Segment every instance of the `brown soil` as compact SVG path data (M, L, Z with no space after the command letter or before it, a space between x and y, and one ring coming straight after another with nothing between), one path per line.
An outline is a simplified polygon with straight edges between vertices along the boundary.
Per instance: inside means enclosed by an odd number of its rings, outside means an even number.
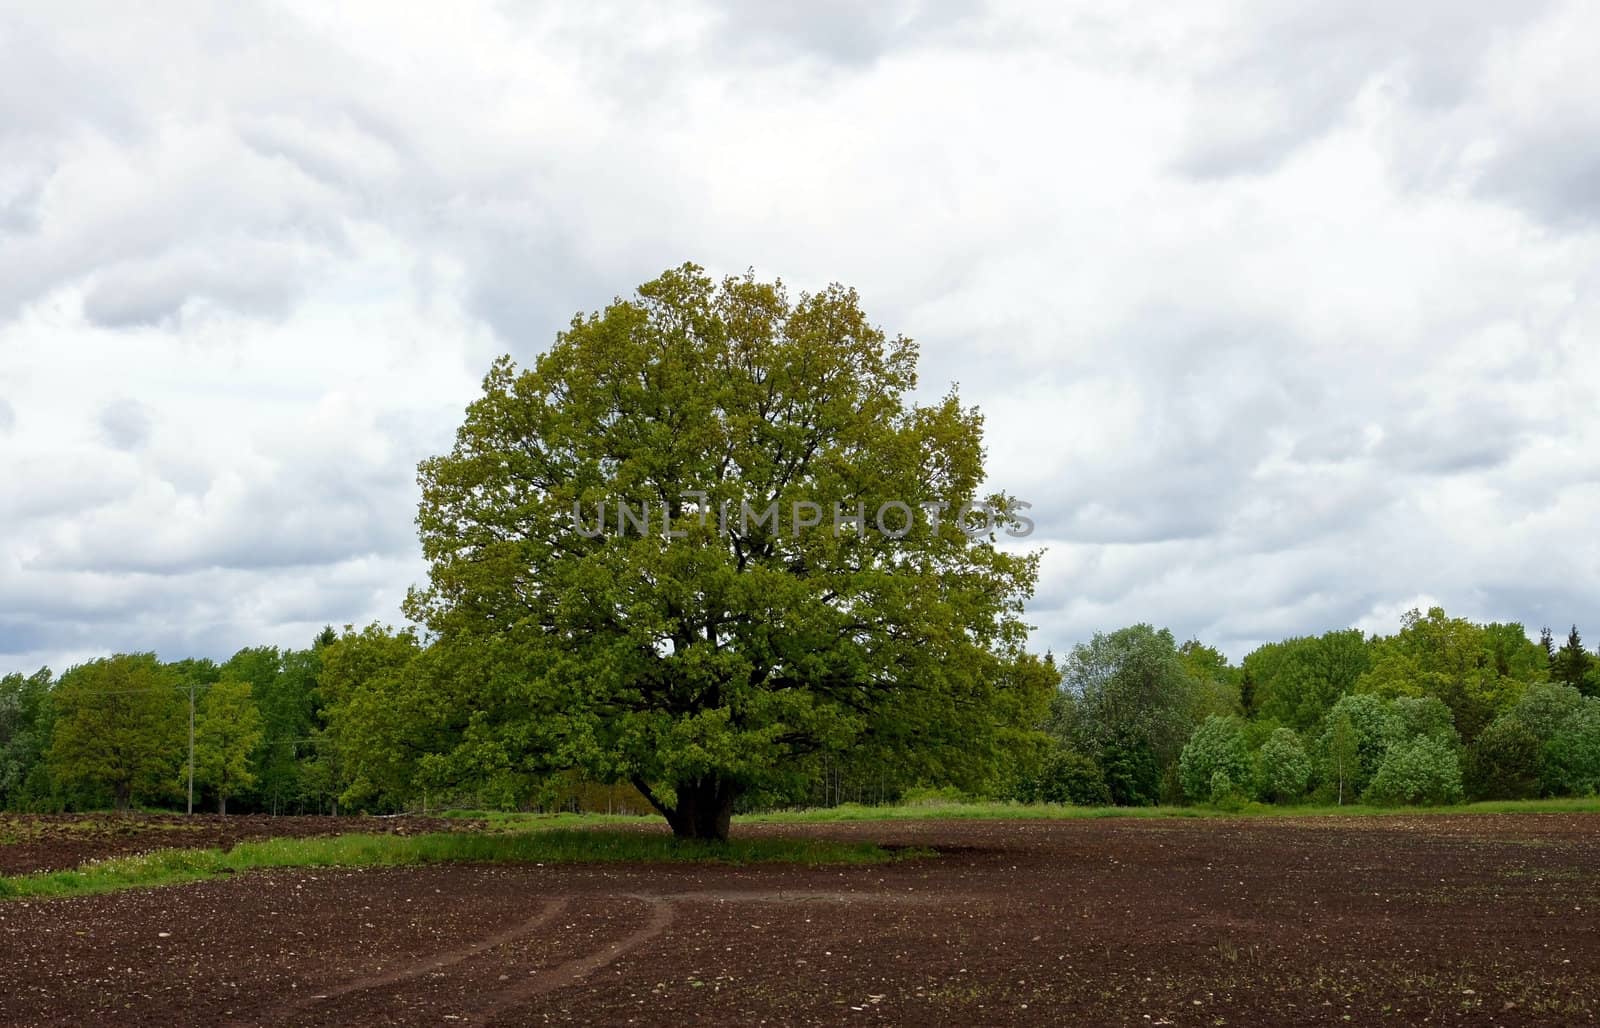
M34 1025L114 1025L977 1024L1586 1024L1600 1011L1600 817L1573 815L1457 816L1371 818L875 823L807 827L735 826L741 832L813 834L939 847L941 856L876 867L518 866L259 873L217 882L78 899L0 903L0 1023Z
M300 838L354 833L399 834L480 829L483 822L453 819L410 817L325 817L315 816L120 814L60 815L17 815L0 813L0 875L71 868L87 861L165 848L230 848L239 842L284 837Z

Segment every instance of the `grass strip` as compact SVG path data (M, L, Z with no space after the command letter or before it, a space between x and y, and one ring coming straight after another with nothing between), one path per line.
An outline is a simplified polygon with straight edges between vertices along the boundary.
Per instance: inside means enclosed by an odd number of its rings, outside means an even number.
M127 889L187 883L253 870L281 868L363 868L448 863L673 863L851 865L883 863L904 856L872 844L808 839L736 839L722 844L683 841L658 833L553 830L507 834L436 833L418 836L354 835L241 843L231 849L166 849L90 863L71 870L0 877L0 900L90 895Z
M982 820L1132 818L1199 818L1363 816L1429 816L1435 814L1600 813L1600 797L1568 798L1482 802L1432 807L1405 806L1389 807L1350 804L1335 806L1248 804L1236 810L1201 806L1091 807L1051 804L1029 804L1002 802L936 803L920 805L874 806L847 804L835 807L792 810L745 815L736 818L736 823L805 824L870 821L978 819Z

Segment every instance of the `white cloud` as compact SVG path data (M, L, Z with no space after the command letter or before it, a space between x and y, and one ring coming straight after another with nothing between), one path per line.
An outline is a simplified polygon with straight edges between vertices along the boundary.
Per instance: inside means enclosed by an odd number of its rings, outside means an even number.
M883 325L921 341L926 393L955 381L986 411L993 481L1030 500L1049 554L1033 614L1040 644L1062 648L1094 631L1144 619L1220 642L1236 656L1258 640L1346 625L1390 629L1419 595L1474 616L1580 623L1599 608L1600 422L1588 387L1600 370L1600 197L1593 158L1600 26L1590 5L1356 4L1320 9L1221 1L1129 20L1112 3L986 5L904 0L864 16L836 4L779 14L721 2L672 8L458 5L449 14L377 4L180 5L159 21L111 4L93 13L35 5L6 14L0 49L0 667L133 647L217 655L250 641L300 644L324 621L394 620L404 588L421 576L412 526L415 461L444 447L494 353L535 354L569 318L682 261L783 276L797 287L850 282Z

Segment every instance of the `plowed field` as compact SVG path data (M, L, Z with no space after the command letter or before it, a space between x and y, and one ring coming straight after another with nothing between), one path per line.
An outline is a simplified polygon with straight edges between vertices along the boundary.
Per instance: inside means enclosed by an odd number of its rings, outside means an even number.
M276 871L199 884L75 899L0 902L0 1023L70 1025L1019 1024L1232 1025L1295 1024L1593 1024L1600 999L1600 816L1522 814L1290 819L904 822L803 826L737 826L735 832L826 835L934 847L940 856L869 867L573 866L456 866L354 871Z

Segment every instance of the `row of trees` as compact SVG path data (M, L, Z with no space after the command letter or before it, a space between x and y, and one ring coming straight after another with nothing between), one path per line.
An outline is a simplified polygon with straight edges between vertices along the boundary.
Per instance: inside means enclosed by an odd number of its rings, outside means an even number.
M955 391L919 401L916 343L872 324L854 291L837 285L798 297L751 274L717 281L686 264L570 324L527 368L496 360L447 451L420 464L417 525L429 579L410 593L403 611L427 636L375 628L325 638L307 652L245 651L222 665L133 655L89 663L61 677L8 678L0 730L6 803L118 804L176 799L191 700L196 724L197 778L208 797L277 810L393 806L449 796L520 805L573 778L628 789L683 836L725 838L733 809L816 798L892 798L919 784L1001 796L1126 804L1266 797L1445 799L1460 790L1561 792L1592 788L1594 663L1574 632L1566 648L1531 643L1521 628L1417 614L1392 638L1341 632L1262 647L1235 667L1216 650L1143 625L1096 637L1057 663L1028 653L1024 609L1037 581L1040 555L1015 549L1029 523L1017 498L986 493L984 417ZM593 532L574 515L603 503L664 510L662 532ZM926 514L869 531L864 513L898 507ZM747 507L789 518L726 518Z
M244 799L253 809L280 812L332 809L342 788L328 761L318 756L327 731L319 681L323 654L337 639L326 629L308 650L281 651L272 647L244 649L223 664L199 658L163 663L153 653L122 654L77 665L56 680L48 669L0 678L0 803L10 809L127 808L139 804L186 805L189 794L192 725L193 782L197 795L225 813L230 803Z
M1519 624L1476 624L1435 609L1409 612L1396 635L1368 637L1354 629L1263 645L1236 666L1197 641L1178 646L1170 633L1141 625L1106 634L1074 649L1062 668L1062 682L1045 729L1052 741L1036 772L1018 782L1018 797L1084 803L1200 802L1230 804L1246 801L1403 804L1589 794L1600 789L1600 658L1586 650L1576 626L1559 649L1546 629L1536 644Z
M1369 802L1386 805L1588 794L1600 791L1600 659L1586 650L1575 627L1562 647L1530 641L1519 624L1472 624L1435 610L1408 613L1399 634L1379 638L1347 630L1267 644L1234 665L1215 649L1142 624L1096 636L1058 664L1052 657L1014 667L1004 758L976 776L960 766L906 765L897 746L869 743L788 767L742 806L894 799L917 787L950 785L999 797L1083 804ZM207 805L273 812L384 810L454 801L507 808L577 803L593 808L645 810L648 802L630 783L605 785L530 735L521 746L507 741L518 683L481 677L412 633L372 627L323 632L308 649L245 648L223 663L192 659L163 664L152 654L120 655L79 665L56 680L49 671L0 678L0 803L11 810L183 805L187 785L189 697L194 696L194 779Z

